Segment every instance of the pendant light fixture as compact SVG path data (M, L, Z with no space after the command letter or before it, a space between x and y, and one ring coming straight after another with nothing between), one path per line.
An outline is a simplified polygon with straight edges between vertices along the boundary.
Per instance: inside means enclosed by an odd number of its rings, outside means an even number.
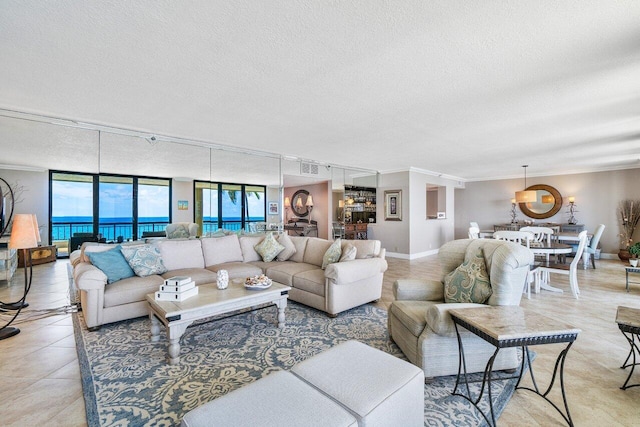
M523 165L524 171L524 190L515 192L515 198L517 203L526 203L533 202L537 201L537 192L534 190L526 190L527 187L526 182L526 169L529 165Z

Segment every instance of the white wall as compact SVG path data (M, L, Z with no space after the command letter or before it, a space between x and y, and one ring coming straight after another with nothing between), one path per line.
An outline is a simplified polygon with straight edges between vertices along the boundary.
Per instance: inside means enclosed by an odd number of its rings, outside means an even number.
M600 222L606 226L600 243L603 253L617 254L619 247L619 236L620 231L617 210L619 202L624 199L640 199L640 169L625 170L580 174L527 178L527 185L542 184L550 185L558 190L564 199L562 209L555 215L548 219L535 221L547 221L561 223L566 223L568 219L567 206L569 196L574 196L577 209L575 216L580 224L584 224L592 233ZM515 191L521 190L524 185L523 179L466 182L466 188L455 191L455 238L466 238L470 220L478 222L481 229L493 229L493 224L510 222L510 201L514 196ZM519 220L529 219L516 207ZM636 230L634 241L640 240L640 230Z
M172 216L172 222L176 223L181 222L186 222L190 223L194 221L194 210L193 187L193 180L188 180L184 181L172 180L172 204L171 208ZM178 201L182 201L185 200L188 202L188 210L178 210ZM199 230L198 234L200 234L202 230Z

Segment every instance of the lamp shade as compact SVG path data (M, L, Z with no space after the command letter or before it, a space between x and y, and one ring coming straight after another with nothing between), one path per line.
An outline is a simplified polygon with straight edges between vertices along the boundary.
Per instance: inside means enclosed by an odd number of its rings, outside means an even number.
M298 208L302 208L303 206L303 205L302 201L300 197L299 196L296 200L295 206Z
M313 206L313 202L312 195L310 195L307 197L306 204L304 204L308 207L312 207Z
M533 190L525 190L521 191L517 191L515 194L515 198L517 203L522 203L535 202L537 199L537 192Z
M340 199L339 201L338 199L338 206L339 208L343 208L344 206L344 200Z
M39 238L39 233L37 224L37 220L33 214L17 214L14 218L11 233L9 247L13 249L27 249L37 247Z
M551 195L543 195L541 199L542 203L546 203L544 204L550 203L554 203L555 201L554 197Z
M291 206L290 198L289 197L285 197L284 202L285 209L286 208L290 208Z

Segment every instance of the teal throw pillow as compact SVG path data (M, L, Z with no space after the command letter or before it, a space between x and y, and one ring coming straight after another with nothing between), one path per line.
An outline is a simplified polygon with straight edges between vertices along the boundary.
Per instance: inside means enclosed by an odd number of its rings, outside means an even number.
M166 272L167 270L162 261L161 255L159 251L155 246L149 245L140 245L138 246L122 247L121 250L122 254L137 276L143 277L155 274L161 274Z
M121 252L121 246L117 245L112 249L100 252L84 252L91 262L91 263L105 273L108 284L127 278L135 276L134 272Z
M445 276L444 282L445 284L445 303L485 303L492 294L492 290L484 259L483 250L480 248L469 260L464 262L452 272Z
M253 247L256 251L262 258L264 262L270 262L274 260L279 253L283 251L286 248L278 242L272 233L268 233L264 239Z
M342 253L341 246L341 239L337 238L327 250L323 257L322 269L324 269L330 264L335 263L339 261Z

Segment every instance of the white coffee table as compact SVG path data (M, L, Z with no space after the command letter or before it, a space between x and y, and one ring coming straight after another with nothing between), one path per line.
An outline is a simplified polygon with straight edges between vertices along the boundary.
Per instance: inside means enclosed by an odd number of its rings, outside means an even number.
M251 308L268 303L272 303L276 305L278 312L278 327L282 328L285 324L285 310L290 287L274 281L269 288L260 290L249 290L245 288L243 283L230 283L227 289L218 290L215 283L211 284L199 285L199 294L181 302L163 301L155 300L154 294L148 294L146 298L150 308L151 334L152 341L159 341L161 324L166 327L169 340L168 351L170 364L178 364L180 360L180 339L189 325L197 320L246 308Z

